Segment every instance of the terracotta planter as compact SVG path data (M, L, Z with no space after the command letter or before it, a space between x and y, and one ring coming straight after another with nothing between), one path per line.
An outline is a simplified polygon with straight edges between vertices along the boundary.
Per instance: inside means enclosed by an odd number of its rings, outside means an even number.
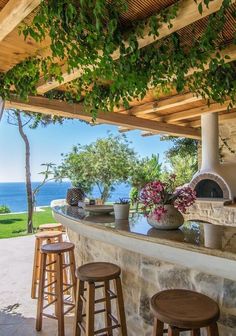
M115 219L118 220L127 220L129 217L129 213L130 205L129 203L127 204L115 204L113 205L114 209Z
M166 230L174 230L179 228L184 222L184 218L182 214L172 205L165 205L164 207L167 211L167 212L163 214L160 220L157 220L151 213L148 217L147 220L150 225L157 229Z

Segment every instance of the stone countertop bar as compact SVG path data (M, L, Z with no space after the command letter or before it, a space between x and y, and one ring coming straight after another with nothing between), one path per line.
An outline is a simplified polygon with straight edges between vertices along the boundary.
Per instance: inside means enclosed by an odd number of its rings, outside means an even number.
M81 236L85 237L121 248L166 262L176 264L185 267L195 269L201 272L234 280L236 280L236 228L196 222L186 222L179 230L169 231L157 230L151 227L144 216L139 214L132 214L129 221L115 221L114 215L92 215L75 206L62 205L64 201L54 201L51 205L56 220L75 233Z

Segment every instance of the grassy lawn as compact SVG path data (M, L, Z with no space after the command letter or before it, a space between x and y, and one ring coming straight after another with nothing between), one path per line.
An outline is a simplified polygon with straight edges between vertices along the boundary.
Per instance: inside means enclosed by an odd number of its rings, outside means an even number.
M8 238L26 235L27 233L26 229L27 217L27 213L19 214L10 214L12 213L8 214L0 215L0 238ZM54 223L55 219L52 216L51 209L52 208L48 207L47 208L43 208L44 211L36 212L34 214L34 219L33 223L35 228L39 226L40 224L49 223Z

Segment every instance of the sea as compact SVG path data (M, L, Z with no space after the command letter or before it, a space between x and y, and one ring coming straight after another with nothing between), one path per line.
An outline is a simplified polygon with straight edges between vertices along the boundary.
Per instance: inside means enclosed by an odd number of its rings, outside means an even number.
M6 205L10 208L11 212L22 212L27 211L26 188L25 183L21 182L15 182L13 183L0 183L0 205ZM62 199L66 198L67 189L71 187L70 182L48 182L42 187L37 195L36 202L36 206L46 206L50 205L51 201L57 199ZM121 198L125 198L129 197L130 185L122 183L123 184L116 185L113 192L108 200L110 202L115 202ZM88 197L95 198L99 198L99 192L97 188L94 188L90 196ZM40 182L33 182L31 187L35 188Z

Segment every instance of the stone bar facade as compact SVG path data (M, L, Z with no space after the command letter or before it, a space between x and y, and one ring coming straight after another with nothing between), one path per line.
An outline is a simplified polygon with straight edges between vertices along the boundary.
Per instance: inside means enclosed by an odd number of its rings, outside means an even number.
M127 250L119 247L82 236L68 228L68 234L70 241L74 242L76 246L75 249L76 259L79 265L89 262L98 261L106 261L118 264L122 270L122 281L127 321L129 336L152 336L152 330L153 318L150 310L150 306L149 302L152 295L157 292L165 289L174 288L180 288L189 289L201 292L211 297L219 303L221 310L221 316L219 326L220 336L236 336L236 281L228 280L223 277L218 277L174 264L165 262L133 252ZM186 331L183 336L189 335ZM201 333L205 336L207 334Z
M223 225L235 227L236 225L236 204L224 205L224 201L201 200L197 200L190 208L188 208L187 212L184 216L186 220L199 220L210 223L218 225Z

